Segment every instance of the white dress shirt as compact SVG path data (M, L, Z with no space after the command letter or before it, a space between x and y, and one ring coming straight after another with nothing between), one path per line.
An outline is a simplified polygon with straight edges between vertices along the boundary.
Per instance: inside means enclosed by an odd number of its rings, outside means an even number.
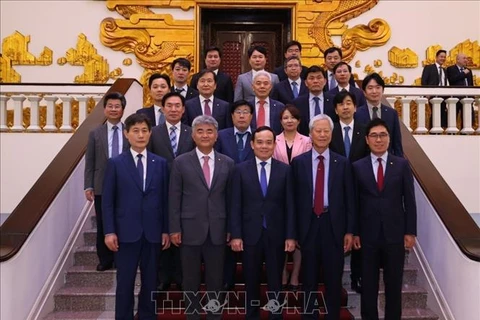
M113 128L114 124L113 124L108 121L107 122L107 131L108 151L108 157L111 158L112 156L112 151L113 135L114 131ZM121 154L123 149L123 125L120 121L119 123L115 124L118 128L117 137L118 135L118 148L119 154Z
M440 68L442 68L442 77L439 84L441 86L446 86L447 84L446 73L442 66L437 63L435 63L437 72L438 75L440 72Z
M202 113L202 115L205 115L205 100L209 99L209 105L211 112L212 116L213 114L213 101L214 97L213 95L209 97L205 97L201 95L199 95L200 102Z
M272 158L269 158L269 159L265 161L267 163L265 166L266 175L267 181L267 185L268 187L271 170L271 168ZM257 157L255 157L256 161L257 171L259 182L261 181L261 171L262 167L261 162L264 162L264 161L260 159Z
M374 176L376 181L378 182L377 173L379 165L378 158L382 158L383 175L385 178L386 168L387 166L388 152L385 152L381 157L375 156L372 152L371 154L371 158Z
M267 97L265 100L264 108L265 110L265 126L269 126L270 128L270 99ZM259 103L260 101L256 96L255 98L255 108L257 124L258 127L258 113L260 105Z
M143 166L144 170L143 171L143 190L145 190L146 177L147 171L147 151L145 148L140 154L144 155L143 156L141 159ZM135 166L138 166L138 160L139 160L137 156L139 153L134 150L131 148L130 147L130 151L132 155L134 160Z
M197 148L195 148L197 156L200 162L200 166L203 168L204 159L203 158L204 156L208 156L209 158L208 163L210 170L210 181L207 183L211 186L212 181L214 172L214 152L213 148L209 154L204 154Z
M329 148L328 148L321 154L324 158L324 166L325 170L324 179L324 207L329 207L328 194L329 169L329 165L330 155ZM312 148L312 164L313 192L312 196L313 202L314 204L315 198L315 188L317 172L318 165L319 161L318 157L320 154L314 149L316 148Z
M348 84L344 87L341 87L338 83L338 89L340 93L344 88L347 92L349 92L350 84Z
M161 110L160 106L158 106L154 104L155 121L156 123L151 125L157 125L161 124L157 122L159 122L159 116L164 113Z
M370 117L370 119L373 119L373 109L374 105L367 101L367 105ZM378 107L377 114L380 119L381 117L381 103L376 106Z

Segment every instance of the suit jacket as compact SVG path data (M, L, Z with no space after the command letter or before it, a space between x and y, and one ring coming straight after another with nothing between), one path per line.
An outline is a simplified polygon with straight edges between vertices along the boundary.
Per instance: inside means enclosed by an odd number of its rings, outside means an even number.
M436 64L434 64L436 63L425 66L422 72L421 81L421 85L423 86L427 85L434 86L439 86L440 81L439 76L439 71ZM445 85L447 85L447 74L445 68L442 67L444 80Z
M329 147L332 151L348 158L350 161L352 163L364 157L370 153L369 149L366 143L365 134L365 130L366 128L364 124L354 121L354 125L352 133L352 139L350 149L350 154L346 156L343 134L341 126L339 122L334 122L334 128L332 134L332 139Z
M170 179L169 198L169 224L171 233L182 232L182 243L186 245L202 245L209 235L213 245L222 245L226 243L228 202L227 185L234 166L234 161L225 155L215 152L215 162L212 183L209 189L205 179L200 162L195 149L177 157L173 163Z
M230 75L219 70L216 77L216 89L214 92L214 96L225 101L232 103L234 95L233 96L234 91L232 79L231 79ZM195 89L197 88L199 74L197 73L192 76L192 78L190 86Z
M270 126L276 134L280 134L282 132L282 128L280 118L280 113L283 109L285 107L284 104L271 98L269 99L270 103L270 117L269 115L270 121ZM249 101L253 106L254 106L255 110L253 114L252 120L250 125L252 130L254 130L257 128L256 117L256 111L255 98L254 98Z
M215 150L229 157L234 160L235 164L242 162L246 160L254 158L254 154L250 143L251 139L251 135L247 133L246 143L245 141L244 149L241 159L237 147L237 142L233 127L224 129L218 132L218 136L217 141L215 145Z
M468 86L473 86L473 76L471 71L467 74L466 74L458 69L457 65L453 65L453 66L448 67L446 71L448 80L450 85L453 86L466 86L465 84L465 80L466 78L468 82Z
M84 189L93 188L95 195L101 195L102 193L104 174L109 155L107 125L106 123L89 132L89 135L85 157L84 185ZM123 137L123 149L119 151L121 152L129 149L129 145L128 141L123 134L122 129L117 133Z
M173 161L175 157L192 150L195 148L195 144L192 138L192 131L190 127L186 125L182 124L180 128L179 128L181 132L179 137L177 149L177 153L178 154L174 155L170 140L170 136L166 124L162 124L153 128L152 132L148 146L148 150L161 157L167 160L169 171L170 171Z
M143 234L150 243L161 243L163 233L168 233L168 169L166 160L152 153L147 152L146 176L145 189L143 191L143 182L140 178L136 165L130 150L127 150L117 157L108 160L103 187L102 203L104 234L116 233L120 242L130 243L138 241Z
M302 135L309 136L310 107L309 94L299 96L299 97L292 102L299 110L301 114L301 120L299 125L298 130ZM338 117L335 112L334 107L332 103L332 99L329 94L324 92L323 96L324 96L323 102L324 104L324 113L330 117L334 122L338 121Z
M384 186L382 191L379 192L373 171L372 161L370 155L361 159L353 164L353 168L356 188L360 235L362 243L370 243L378 241L380 229L382 231L387 243L403 243L405 234L416 235L416 207L414 185L412 173L408 161L403 158L388 154L384 180Z
M295 158L295 157L312 149L312 145L310 137L302 135L297 132L294 141L292 148L292 152L291 159ZM273 158L282 162L286 164L290 164L288 157L285 137L283 132L276 136L276 146L274 151Z
M294 99L293 92L290 84L290 80L286 79L275 85L272 91L271 96L272 98L281 102L284 104L289 104L290 102L291 104ZM299 91L299 96L303 95L308 94L309 91L305 84L305 83L302 79Z
M286 73L285 72L285 68L284 66L280 66L276 68L275 69L273 73L277 75L279 79L280 82L286 80L288 77ZM301 79L305 80L306 78L306 74L308 70L309 69L305 66L302 66L302 70L300 75Z
M232 239L242 239L246 245L255 245L259 242L263 228L263 217L265 216L267 228L266 231L272 241L278 244L282 243L287 239L296 239L295 217L292 185L290 167L282 162L272 159L271 169L266 196L263 196L262 192L255 158L239 164L235 167L231 185L232 187L232 193L230 222L231 234Z
M381 104L381 118L386 122L388 127L390 131L390 141L389 152L399 157L403 157L403 151L401 133L400 129L399 118L396 110L390 107ZM367 125L371 120L367 104L357 108L354 118L362 124Z
M212 112L212 116L217 120L218 124L218 130L220 130L231 126L232 124L230 111L230 107L229 103L216 97L214 97L210 105ZM198 116L203 115L202 108L199 96L196 97L185 102L186 109L185 114L185 120L187 125L191 126L194 119Z
M255 97L252 87L252 72L251 70L238 76L235 88L234 95L234 101L241 100L241 99L246 100L250 100ZM276 74L270 73L272 80L272 87L279 83L278 77Z
M338 246L343 248L343 238L346 233L351 233L356 234L355 225L354 189L350 163L347 158L330 151L329 171L328 190L329 210L333 233ZM297 225L297 238L301 246L307 238L311 221L314 216L313 209L314 205L313 200L313 187L312 166L312 150L296 157L291 164L293 175L293 180Z
M152 106L139 109L135 112L138 114L144 114L147 116L151 123L152 127L156 126L157 122L156 116L155 113L155 109L153 105Z
M199 93L197 90L190 86L188 86L187 92L185 98L185 100L188 100L196 97L200 94ZM171 92L175 92L174 86L171 87Z
M363 91L359 89L354 86L350 85L349 88L349 92L355 96L356 100L356 106L361 106L367 104ZM332 98L332 101L335 96L335 95L339 93L339 88L338 86L328 91L328 92Z

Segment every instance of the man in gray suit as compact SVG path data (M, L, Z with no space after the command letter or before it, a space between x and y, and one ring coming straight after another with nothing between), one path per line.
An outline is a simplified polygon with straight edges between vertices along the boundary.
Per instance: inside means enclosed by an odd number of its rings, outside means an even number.
M98 127L90 132L85 157L85 163L84 184L85 196L88 201L94 201L97 225L97 233L96 246L99 263L96 268L97 271L104 271L112 268L114 260L113 252L108 249L104 242L104 236L101 206L103 179L107 160L118 155L129 148L128 142L123 135L123 125L121 121L126 105L126 100L124 96L116 91L105 96L104 100L104 113L107 120L106 123Z
M249 71L238 76L235 88L234 97L234 101L243 100L249 101L255 97L252 87L252 81L256 73L261 71L265 71L265 68L267 60L267 51L265 47L259 46L255 46L248 49L249 64L253 69ZM279 82L278 76L274 73L270 73L271 77L272 87Z
M185 111L185 99L180 93L174 92L170 92L165 95L162 100L162 112L165 117L165 123L152 128L152 132L148 149L153 153L159 155L167 160L169 170L171 169L173 160L178 156L189 151L193 150L195 146L192 137L192 128L180 122ZM176 283L176 290L182 289L182 277L180 253L177 247L173 246L162 251L160 257L157 289L160 291L168 291L172 282Z
M222 290L224 257L227 238L227 186L229 178L234 166L234 161L228 157L215 151L213 147L217 139L218 122L213 117L204 115L196 117L192 124L192 137L197 147L190 152L178 156L173 162L170 179L169 194L169 221L171 242L179 248L182 264L183 286L188 304L186 308L187 319L200 319L201 308L199 291L201 278L200 274L202 258L205 263L205 279L207 291L213 295L209 295L209 299L219 299L217 294ZM208 313L206 319L221 319L221 313Z

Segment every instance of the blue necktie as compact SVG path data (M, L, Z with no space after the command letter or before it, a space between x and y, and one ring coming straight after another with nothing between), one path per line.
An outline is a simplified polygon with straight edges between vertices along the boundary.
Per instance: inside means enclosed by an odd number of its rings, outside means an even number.
M267 193L267 188L268 188L266 172L265 166L267 163L263 161L263 162L260 163L262 167L261 170L260 179L260 183L263 195L265 197ZM265 214L263 217L263 227L266 228L267 228L266 219Z
M348 134L350 129L352 129L348 126L346 126L345 128L344 126L345 136L344 138L345 154L348 159L350 152L351 144L350 139Z
M159 115L157 119L157 124L155 125L160 125L165 123L165 117L163 113L164 112L159 111Z
M318 97L313 97L314 103L315 103L314 116L319 115L317 114L321 114L321 111L319 102L320 98Z
M242 133L238 132L236 133L238 141L237 142L237 147L239 160L242 161L244 160L243 152L245 147L244 148L244 143L243 139L247 132Z
M294 98L294 99L298 97L299 93L298 89L298 85L297 82L293 82L291 83L292 85L292 90Z
M118 125L117 127L116 125L111 128L115 131L113 131L112 146L111 156L112 158L118 156L119 154L119 148L118 129Z
M142 186L142 191L144 188L144 168L142 160L143 155L142 154L138 154L137 157L138 157L137 164L137 168L140 178L140 179Z
M337 86L336 81L334 77L333 73L330 74L331 78L329 84L329 88L327 89L331 90L335 88Z
M177 145L176 138L177 140L176 130L176 126L171 126L170 129L170 140L172 148L175 157L177 154Z

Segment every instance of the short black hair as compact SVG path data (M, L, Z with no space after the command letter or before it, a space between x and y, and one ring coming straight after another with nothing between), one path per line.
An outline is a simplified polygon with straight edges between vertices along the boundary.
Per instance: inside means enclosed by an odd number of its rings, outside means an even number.
M252 136L251 141L255 141L255 137L257 133L264 131L270 131L272 133L273 137L273 140L275 143L276 139L276 135L272 128L268 126L260 126L262 127L258 127L252 134Z
M335 65L332 71L335 75L335 73L338 68L339 67L343 65L346 65L348 69L349 72L352 73L352 67L347 63L343 61L341 61Z
M338 106L336 105L343 103L343 102L347 96L351 98L354 105L356 106L357 103L355 95L347 91L341 91L335 95L333 99L333 104L335 109Z
M327 56L327 55L335 52L335 51L339 53L341 59L342 57L343 59L343 54L341 49L337 47L331 47L326 50L325 49L324 56L325 60Z
M204 52L205 53L205 57L209 52L213 51L217 51L219 55L220 58L222 58L222 52L220 48L216 46L210 46L206 48Z
M125 109L126 105L126 99L123 94L122 94L118 92L113 92L106 95L105 96L103 100L103 107L105 108L108 102L108 100L120 100L122 107L122 109Z
M171 81L169 76L165 74L164 74L155 73L150 76L148 83L149 88L151 88L153 81L157 79L164 79L169 87L171 86Z
M306 75L305 73L305 78L307 78L310 73L314 73L321 72L325 77L325 70L319 66L315 65L312 66L307 69Z
M182 105L183 106L185 106L185 101L186 101L184 97L180 93L176 92L169 92L163 96L162 101L162 106L165 106L166 101L171 97L179 97L181 99Z
M284 65L285 70L287 66L287 63L292 60L297 60L300 64L300 68L301 66L301 61L299 57L297 56L292 56L290 57L286 59L285 58Z
M187 68L190 72L191 68L191 64L189 60L185 58L177 58L172 62L171 66L172 72L175 67L177 63L178 64L181 66Z
M286 53L290 47L294 46L298 46L300 52L302 51L302 47L301 43L295 40L294 40L287 42L287 44L285 46L284 53Z
M233 114L237 108L241 107L242 106L248 106L252 115L254 112L254 106L249 101L243 100L238 100L234 102L233 102L230 107L231 114Z
M130 128L136 124L146 123L149 131L151 131L152 125L148 116L143 113L134 113L127 117L124 123L125 125L125 129L128 133L130 129Z
M365 130L367 136L369 135L372 128L377 126L381 126L385 127L388 133L390 134L390 130L386 122L380 118L375 118L368 123Z
M261 46L253 46L249 48L247 53L249 58L251 57L254 51L257 51L261 53L266 57L267 57L267 49L265 47Z
M213 77L216 84L217 80L217 76L213 70L205 69L201 70L197 75L197 84L198 86L198 82L200 78L204 76L204 75L209 73L213 74Z
M363 79L362 83L362 87L363 91L365 91L368 84L371 80L375 80L382 88L385 88L385 83L382 77L377 73L373 73L368 75Z
M284 108L281 110L280 115L280 121L282 120L283 116L283 114L287 111L289 111L293 117L299 121L301 121L301 114L299 110L295 105L291 104L286 104Z
M436 52L436 57L437 57L442 53L448 54L447 53L447 51L443 49L441 49Z

